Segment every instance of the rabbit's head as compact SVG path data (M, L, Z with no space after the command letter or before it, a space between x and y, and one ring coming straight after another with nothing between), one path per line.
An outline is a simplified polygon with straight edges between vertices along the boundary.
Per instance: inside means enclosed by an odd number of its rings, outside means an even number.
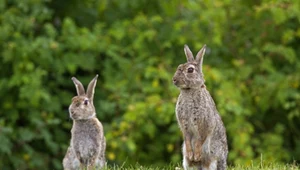
M97 74L89 84L86 92L81 82L74 77L72 77L72 81L74 82L77 92L77 96L74 97L73 96L71 105L69 107L69 111L70 117L74 120L79 120L88 119L92 118L96 116L96 113L95 108L93 104L94 91L96 84L98 75Z
M186 44L184 47L184 51L187 59L187 63L181 64L178 67L173 77L173 81L174 85L175 85L181 89L192 89L204 87L204 82L205 82L202 70L203 57L205 53L206 47L206 45L203 46L201 50L197 53L196 58L194 58L192 53L188 46Z

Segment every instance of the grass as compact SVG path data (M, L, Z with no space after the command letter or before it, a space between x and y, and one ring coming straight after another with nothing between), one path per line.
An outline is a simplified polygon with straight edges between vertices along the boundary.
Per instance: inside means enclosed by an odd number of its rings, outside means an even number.
M226 169L229 170L300 170L300 166L295 164L284 164L271 163L267 164L262 164L246 166L239 165L235 166L230 166ZM109 165L108 166L105 170L183 170L182 166L179 164L172 164L165 167L146 167L138 164L127 167L123 167L123 165L119 166Z
M257 165L245 166L237 165L239 166L229 167L228 170L300 170L300 167L295 164L283 164L269 163L271 164L263 165Z

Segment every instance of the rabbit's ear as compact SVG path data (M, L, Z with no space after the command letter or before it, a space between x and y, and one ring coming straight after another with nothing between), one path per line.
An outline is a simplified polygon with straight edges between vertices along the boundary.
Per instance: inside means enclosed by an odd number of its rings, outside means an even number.
M72 80L75 85L77 91L77 95L80 96L81 96L85 95L85 91L83 86L81 82L74 77L72 77Z
M193 62L194 60L194 59L193 55L191 51L187 45L184 45L184 51L188 62Z
M196 62L199 63L201 72L202 72L202 68L203 60L206 48L206 45L204 45L201 50L197 53L196 58Z
M92 102L93 100L94 94L94 90L97 82L98 74L97 74L89 84L87 90L87 96Z

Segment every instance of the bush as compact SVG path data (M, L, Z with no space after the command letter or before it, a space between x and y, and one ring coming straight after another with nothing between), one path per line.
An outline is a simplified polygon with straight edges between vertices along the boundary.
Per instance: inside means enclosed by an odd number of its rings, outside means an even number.
M195 54L205 43L208 47L204 62L204 71L207 87L215 100L227 130L229 145L229 164L251 165L251 160L260 161L261 153L266 161L292 162L300 157L300 132L299 127L300 111L300 66L298 45L300 34L299 23L300 3L295 0L269 1L173 1L169 2L157 1L71 1L62 2L57 0L47 1L36 0L22 1L11 0L0 2L0 33L1 49L0 110L0 169L62 169L61 162L69 144L72 121L68 117L68 106L76 92L70 78L75 75L86 85L95 74L100 74L94 101L98 117L104 125L107 147L106 154L109 164L137 164L160 166L170 162L177 163L181 161L181 149L182 137L175 118L175 104L179 91L172 83L171 79L179 63L185 62L183 45L187 43Z

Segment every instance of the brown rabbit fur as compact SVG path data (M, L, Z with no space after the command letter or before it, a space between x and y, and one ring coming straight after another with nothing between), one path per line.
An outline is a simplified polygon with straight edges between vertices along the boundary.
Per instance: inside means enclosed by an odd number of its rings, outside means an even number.
M102 123L97 119L96 114L95 108L93 104L94 90L96 85L98 74L96 77L89 83L86 94L82 84L74 76L72 79L76 87L77 92L77 96L73 97L72 102L69 108L69 112L70 116L73 120L73 126L71 132L71 142L67 152L63 161L64 170L92 169L97 168L101 168L105 166L105 153L106 145Z
M185 45L184 50L187 59L187 63L179 65L173 78L173 82L180 90L180 94L177 101L176 108L176 116L184 138L183 149L183 166L185 170L192 169L203 169L216 170L214 169L222 170L226 169L228 151L227 142L226 131L220 116L216 108L215 104L204 83L205 82L202 70L203 57L205 53L206 45L201 49L196 56L196 60L187 45Z

